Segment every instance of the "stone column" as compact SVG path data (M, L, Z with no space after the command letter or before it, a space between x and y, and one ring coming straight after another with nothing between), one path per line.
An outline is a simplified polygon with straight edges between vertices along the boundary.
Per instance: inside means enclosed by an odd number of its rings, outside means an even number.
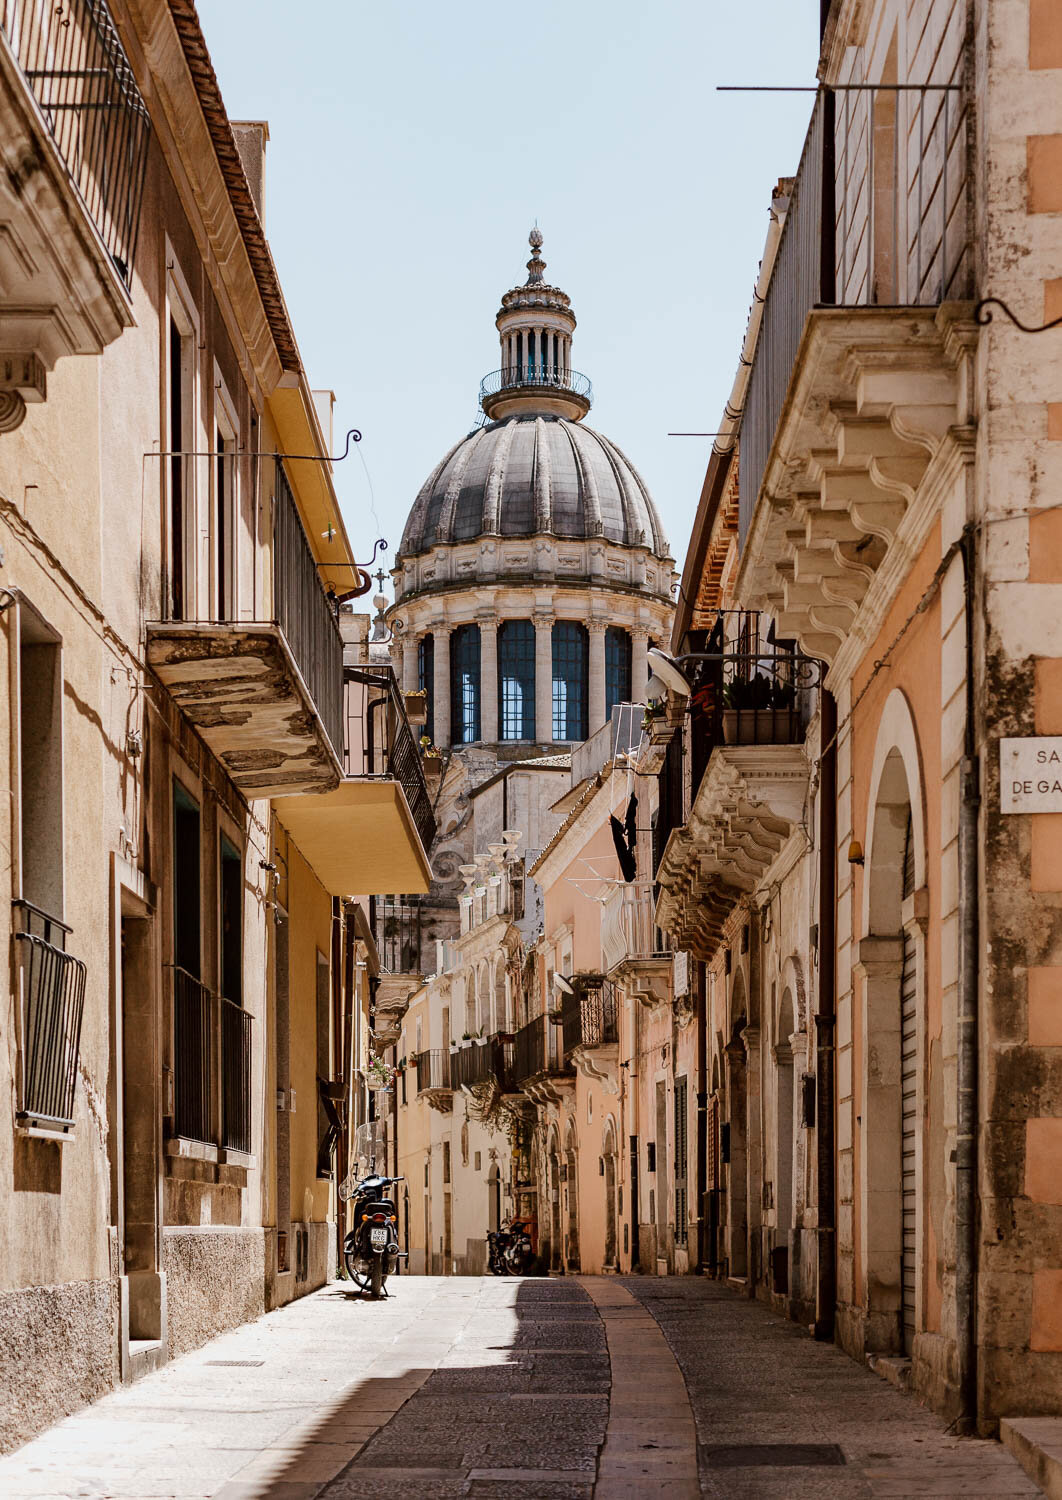
M631 627L632 647L632 702L646 704L646 689L649 675L647 657L649 626L639 624Z
M535 738L538 743L553 742L552 711L552 638L553 616L536 614L533 619L536 634L535 657Z
M486 743L495 743L499 737L498 706L498 679L497 624L493 609L477 612L476 620L480 631L480 730L481 740Z
M398 647L401 654L401 674L396 672L396 676L400 676L404 691L408 693L419 689L419 637L408 633Z
M434 628L434 684L433 709L435 744L438 748L446 748L450 743L450 632L448 626L442 625Z
M606 719L605 640L606 625L604 621L591 619L588 623L589 641L588 670L589 732L591 736L604 725Z

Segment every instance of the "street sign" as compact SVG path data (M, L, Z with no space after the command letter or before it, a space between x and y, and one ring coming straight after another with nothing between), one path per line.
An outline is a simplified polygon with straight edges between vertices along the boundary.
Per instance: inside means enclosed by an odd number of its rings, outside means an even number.
M1026 738L1005 738L1000 741L1000 780L1001 812L1005 814L1062 812L1062 737L1030 737Z

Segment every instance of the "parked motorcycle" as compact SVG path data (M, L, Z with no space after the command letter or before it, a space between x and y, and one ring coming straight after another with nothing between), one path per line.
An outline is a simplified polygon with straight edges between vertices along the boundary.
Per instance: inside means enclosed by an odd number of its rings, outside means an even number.
M377 1151L382 1153L383 1143L379 1122L371 1122L358 1128L355 1139L355 1166L339 1188L339 1197L353 1205L352 1223L343 1240L344 1262L348 1275L362 1293L368 1292L374 1298L382 1297L388 1276L394 1273L404 1252L400 1251L397 1232L398 1213L396 1204L388 1194L388 1190L405 1179L381 1175L375 1171Z
M534 1259L531 1239L529 1235L527 1222L515 1219L497 1231L488 1231L487 1237L488 1249L488 1269L495 1275L526 1275Z

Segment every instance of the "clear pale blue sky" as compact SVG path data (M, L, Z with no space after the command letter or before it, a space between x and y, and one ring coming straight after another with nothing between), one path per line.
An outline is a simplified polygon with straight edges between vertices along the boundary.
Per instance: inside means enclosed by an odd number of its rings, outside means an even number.
M311 383L336 390L336 433L360 427L380 524L373 520L365 471L355 457L336 468L337 484L359 559L366 558L378 533L389 540L388 567L416 492L434 465L475 420L478 381L500 363L494 319L502 292L526 278L527 232L536 218L544 233L547 278L570 294L578 320L572 362L593 380L596 400L588 420L626 451L651 488L681 567L712 439L667 438L667 431L715 429L734 376L776 178L794 172L813 99L808 95L718 94L716 84L814 83L820 0L567 0L520 5L414 0L199 0L199 12L231 118L268 118L266 226Z

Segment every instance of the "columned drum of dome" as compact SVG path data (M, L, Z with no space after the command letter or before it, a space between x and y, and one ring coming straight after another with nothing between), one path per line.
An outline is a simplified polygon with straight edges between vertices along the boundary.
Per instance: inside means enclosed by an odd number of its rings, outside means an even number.
M589 379L573 367L572 344L576 321L569 296L546 280L540 231L531 231L527 281L503 294L496 318L499 340L498 366L480 385L483 419L444 456L423 485L410 512L394 564L393 651L406 683L419 682L428 690L433 740L439 748L478 746L474 759L479 776L485 749L523 741L532 755L581 740L601 728L613 706L645 690L647 641L669 637L672 614L673 559L652 496L633 463L614 442L585 423L593 397ZM420 645L431 637L434 660Z

